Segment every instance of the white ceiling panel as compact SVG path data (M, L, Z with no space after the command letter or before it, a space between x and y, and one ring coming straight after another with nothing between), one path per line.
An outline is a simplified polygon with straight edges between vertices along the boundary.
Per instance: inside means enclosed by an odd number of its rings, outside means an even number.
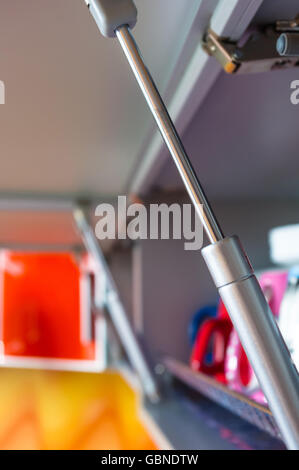
M84 196L117 194L124 191L133 169L145 136L151 125L151 118L116 40L103 39L82 0L10 0L0 2L0 80L4 81L6 88L6 104L0 106L0 192L7 194L29 193L33 195L46 194ZM160 87L164 90L172 72L199 4L201 0L135 0L140 14L135 33L145 57Z

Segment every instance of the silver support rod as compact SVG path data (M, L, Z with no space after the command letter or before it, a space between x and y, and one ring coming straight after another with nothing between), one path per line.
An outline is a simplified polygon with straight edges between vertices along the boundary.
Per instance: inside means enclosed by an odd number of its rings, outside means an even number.
M203 250L206 262L221 296L240 336L241 340L268 400L269 405L281 431L287 446L291 449L299 449L299 384L298 375L292 362L286 346L272 317L267 303L244 252L239 244L233 239L224 237L174 126L150 74L146 67L136 44L127 26L121 26L116 31L116 35L122 47L167 146L173 158L192 201L212 244Z
M191 199L204 227L209 240L214 243L223 239L223 234L196 174L188 157L181 141L167 110L150 74L145 65L131 32L127 26L122 26L116 30L116 35L128 60L142 91L152 113L156 121L163 138L172 156Z
M157 387L155 381L147 364L144 358L143 353L133 332L125 311L118 294L117 289L101 249L94 232L88 221L84 209L78 206L74 210L73 214L76 225L82 237L83 242L87 250L91 255L97 264L102 277L100 281L101 284L105 283L104 295L96 296L96 298L102 297L103 305L97 305L97 307L104 307L108 312L114 325L125 350L132 365L135 369L139 377L145 393L151 401L157 401L159 398ZM99 288L103 287L98 284Z
M237 237L229 237L215 244L203 248L202 253L213 279L251 363L284 439L290 449L299 449L299 376L272 313L241 244Z

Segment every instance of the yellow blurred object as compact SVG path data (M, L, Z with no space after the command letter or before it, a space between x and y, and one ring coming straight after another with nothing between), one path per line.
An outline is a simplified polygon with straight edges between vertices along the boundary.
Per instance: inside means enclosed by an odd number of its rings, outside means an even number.
M121 376L116 373L95 374L43 371L9 370L1 369L0 377L0 449L74 449L119 450L134 449L155 450L155 446L138 418L138 397Z

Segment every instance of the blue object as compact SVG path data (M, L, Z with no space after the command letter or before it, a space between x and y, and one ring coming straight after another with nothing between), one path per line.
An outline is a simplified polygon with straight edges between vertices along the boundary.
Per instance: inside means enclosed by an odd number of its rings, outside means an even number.
M194 345L198 330L199 330L204 321L210 318L216 318L218 309L218 306L214 305L208 305L198 310L193 316L190 322L188 329L188 333L189 341L192 347Z

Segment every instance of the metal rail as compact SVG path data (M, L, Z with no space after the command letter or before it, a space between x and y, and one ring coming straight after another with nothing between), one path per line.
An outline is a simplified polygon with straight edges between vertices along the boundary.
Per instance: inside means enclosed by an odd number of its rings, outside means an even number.
M73 214L76 225L81 234L84 245L87 250L92 256L98 267L100 278L100 282L96 284L100 292L95 292L95 300L97 308L106 309L111 318L124 348L132 365L135 369L141 381L142 386L149 399L154 402L159 399L158 390L153 376L144 358L143 353L133 332L123 305L120 299L113 279L93 229L89 224L85 211L81 207L77 206L74 210Z

